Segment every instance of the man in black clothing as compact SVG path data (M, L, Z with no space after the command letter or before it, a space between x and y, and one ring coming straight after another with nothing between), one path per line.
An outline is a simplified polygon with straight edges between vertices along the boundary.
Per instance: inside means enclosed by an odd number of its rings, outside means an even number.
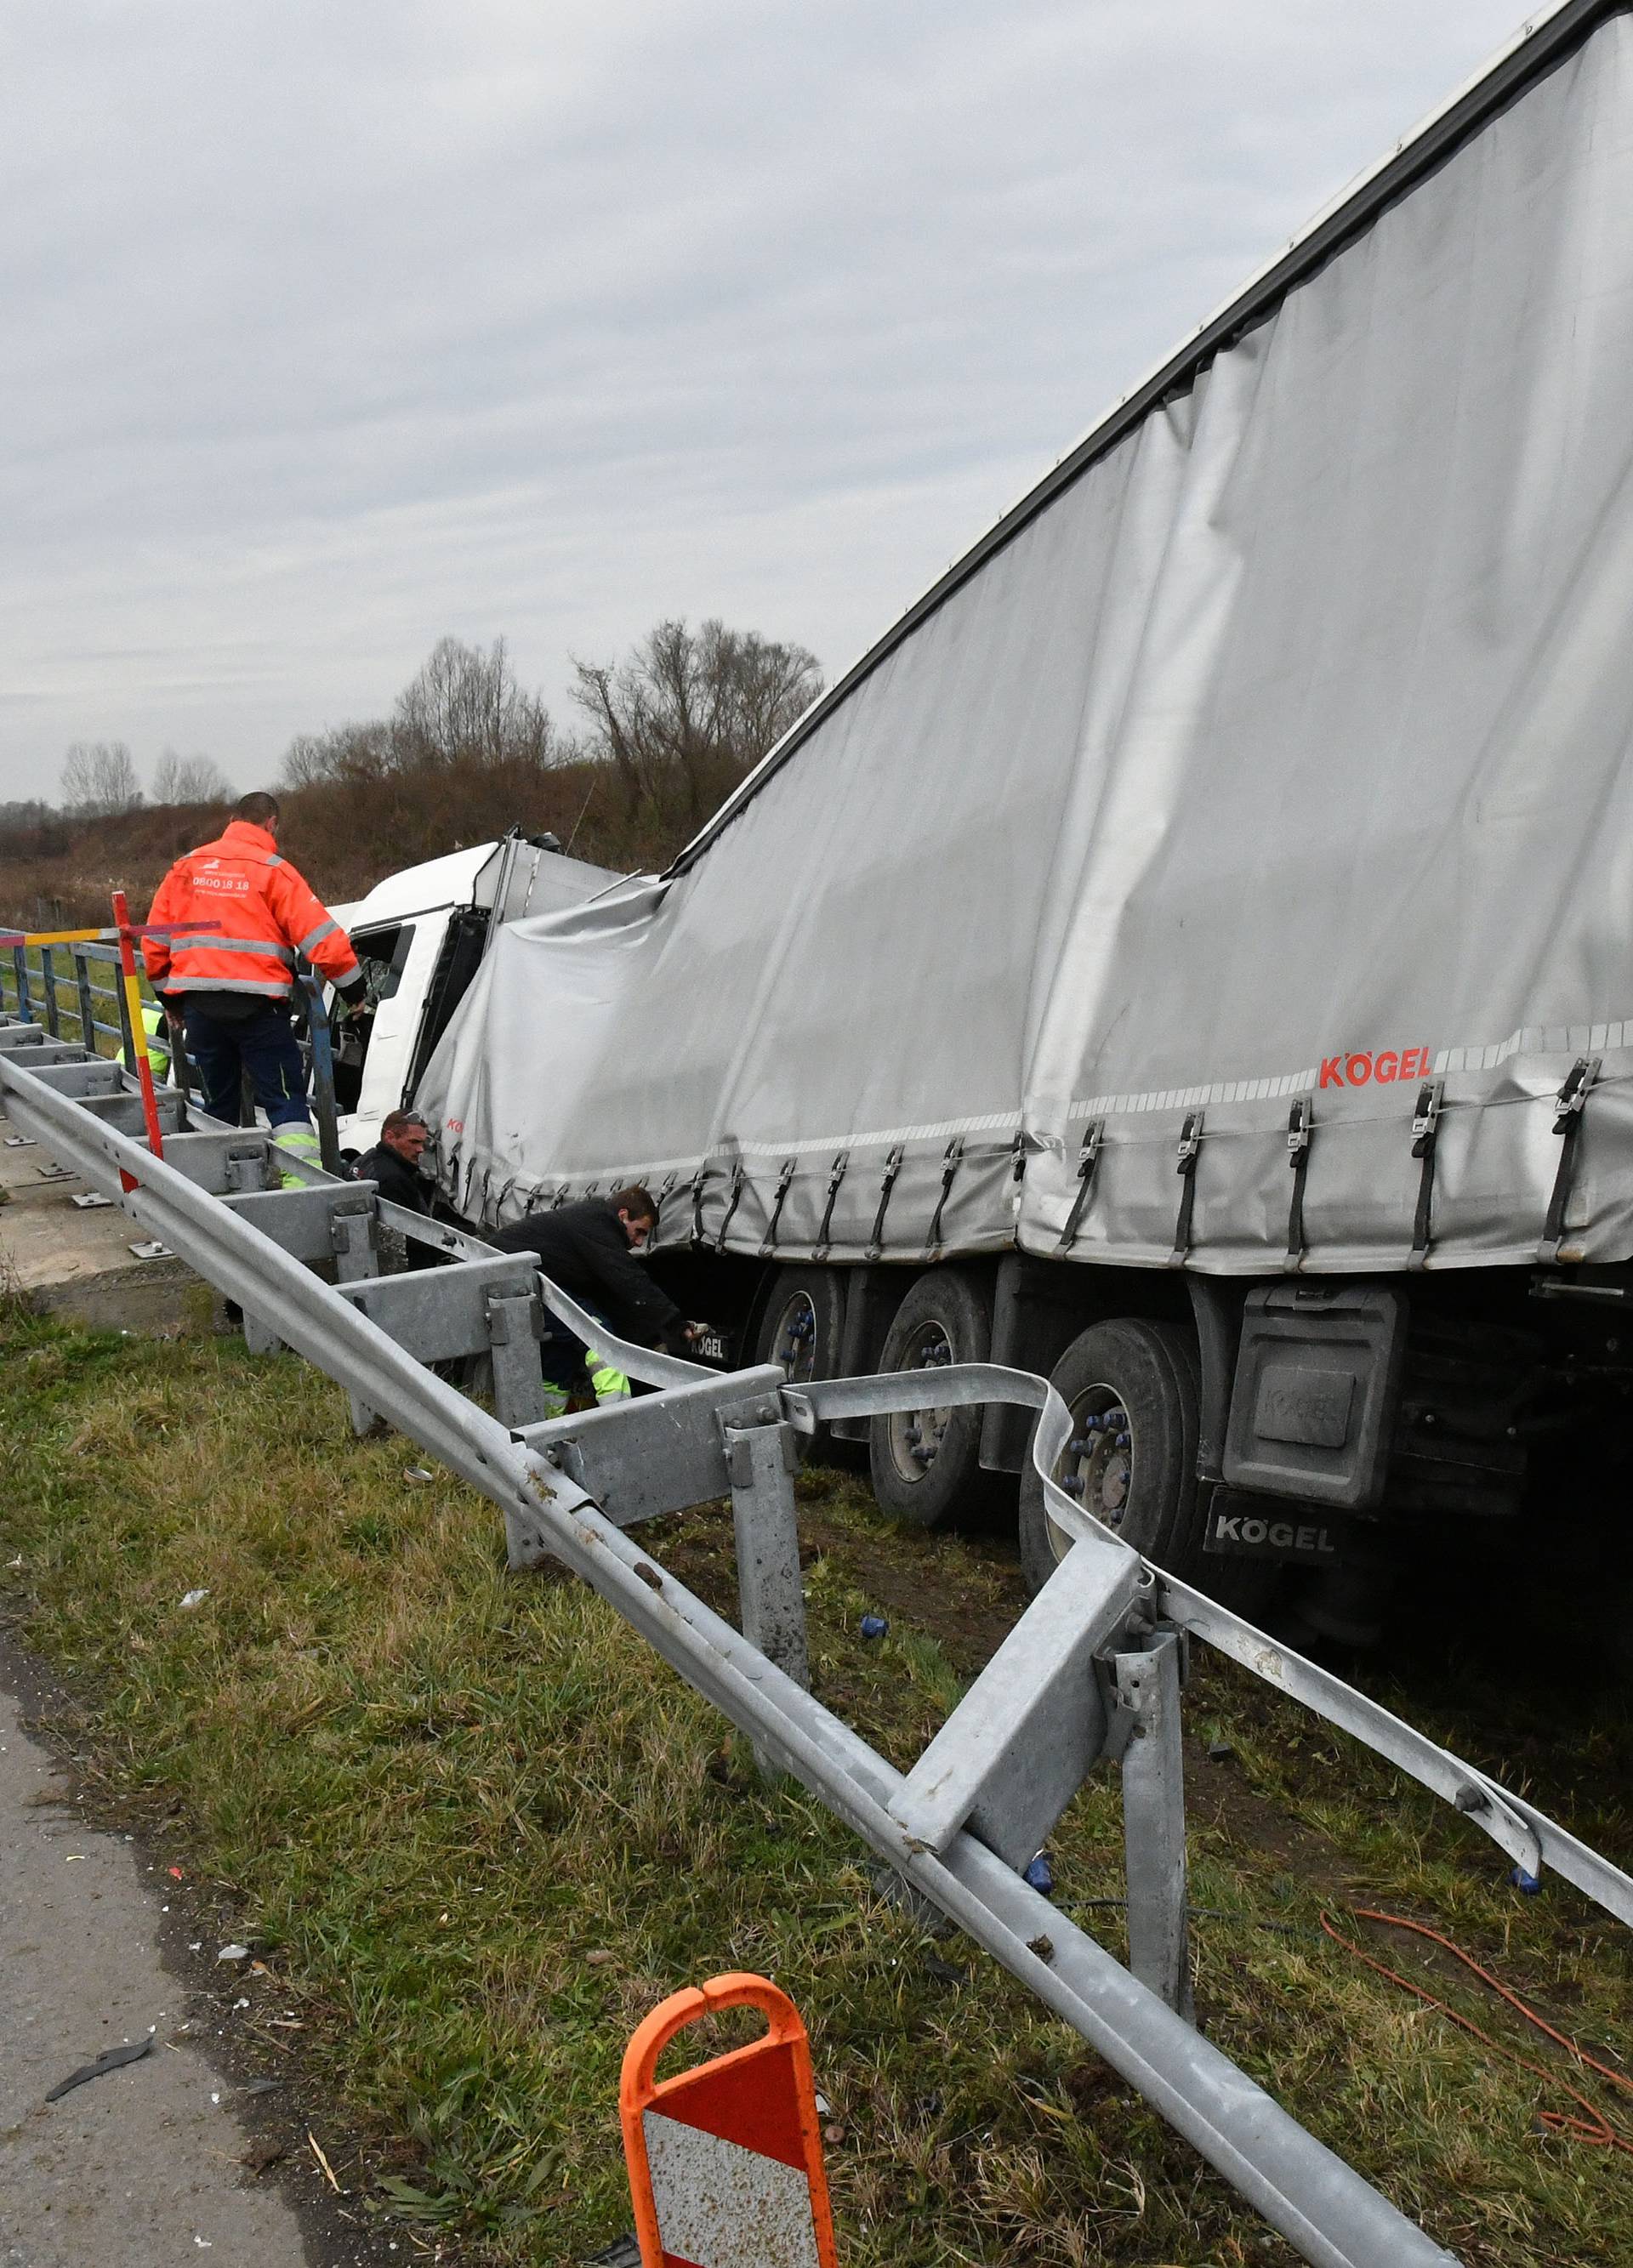
M381 1123L380 1143L358 1159L351 1170L353 1180L375 1182L381 1198L425 1214L429 1211L427 1184L417 1171L418 1161L430 1138L425 1121L415 1112L400 1109L389 1113Z
M685 1322L680 1310L633 1256L656 1228L657 1205L646 1188L634 1184L605 1199L591 1199L533 1215L493 1233L488 1241L503 1252L532 1251L545 1276L619 1336L681 1353L703 1327ZM629 1380L546 1314L550 1335L542 1343L542 1360L550 1416L565 1412L571 1390L587 1373L598 1403L627 1397Z

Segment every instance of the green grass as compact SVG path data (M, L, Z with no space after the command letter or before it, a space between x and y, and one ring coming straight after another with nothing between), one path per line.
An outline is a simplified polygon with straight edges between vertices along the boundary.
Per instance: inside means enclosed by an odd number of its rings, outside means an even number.
M497 1514L451 1477L410 1484L411 1444L351 1439L343 1395L289 1357L253 1363L234 1341L136 1342L77 1333L14 1313L0 1329L0 1559L22 1634L82 1699L81 1749L188 1869L229 1886L269 1970L246 2021L281 2051L292 2036L346 2120L342 2173L473 2259L545 2264L579 2260L630 2222L615 2111L619 2058L633 2025L667 1992L728 1967L772 1974L801 2004L842 2139L829 2152L846 2268L1013 2262L1278 2268L1293 2257L1085 2047L962 1940L932 1943L873 1890L868 1857L802 1792L761 1786L741 1743L588 1590L563 1576L506 1576ZM1563 1886L1532 1902L1507 1889L1501 1854L1453 1815L1227 1665L1199 1663L1186 1709L1193 1731L1235 1744L1231 1763L1192 1762L1193 1901L1237 1918L1198 1921L1198 2001L1210 2036L1476 2268L1555 2268L1633 2258L1633 2160L1539 2129L1545 2089L1345 1955L1319 1933L1320 1909L1376 1903L1443 1926L1584 2040L1622 2051L1630 1962L1626 1937ZM894 1530L842 1476L802 1479L816 1687L898 1763L915 1756L1020 1602L1002 1550ZM1052 1839L1061 1905L1119 1949L1121 1857L1118 1785L1097 1775ZM730 1608L729 1518L709 1508L646 1529L651 1552L720 1608ZM1532 2053L1520 2029L1469 1981L1391 1934L1375 1949ZM1526 1764L1543 1801L1568 1764L1539 1722ZM1593 1784L1611 1786L1626 1756L1625 1722L1601 1729ZM856 1636L861 1612L881 1604L893 1624L881 1645ZM1582 1824L1624 1852L1610 1809Z

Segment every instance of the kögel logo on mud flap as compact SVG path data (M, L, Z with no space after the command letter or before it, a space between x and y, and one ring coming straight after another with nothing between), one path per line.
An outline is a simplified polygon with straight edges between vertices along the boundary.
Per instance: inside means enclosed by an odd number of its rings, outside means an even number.
M1408 1049L1341 1053L1321 1060L1319 1081L1320 1088L1361 1086L1372 1082L1385 1083L1429 1076L1433 1050L1426 1046Z
M1327 1525L1271 1518L1245 1512L1216 1510L1210 1515L1202 1548L1211 1553L1242 1552L1281 1559L1312 1559L1336 1555L1337 1545Z

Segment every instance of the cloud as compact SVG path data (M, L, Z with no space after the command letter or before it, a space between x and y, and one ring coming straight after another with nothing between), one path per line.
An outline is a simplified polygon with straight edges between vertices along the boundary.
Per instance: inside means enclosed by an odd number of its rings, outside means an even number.
M0 486L0 795L40 792L71 739L124 737L149 763L165 744L208 749L243 784L269 776L293 733L382 709L441 633L509 637L521 673L558 699L570 653L611 654L663 612L710 613L807 642L838 670L1167 348L1511 28L1492 1L1174 4L1162 12L1120 0L698 0L683 11L650 0L348 0L221 9L201 0L55 0L50 10L8 11L0 40L11 118L0 162L0 384L7 438Z

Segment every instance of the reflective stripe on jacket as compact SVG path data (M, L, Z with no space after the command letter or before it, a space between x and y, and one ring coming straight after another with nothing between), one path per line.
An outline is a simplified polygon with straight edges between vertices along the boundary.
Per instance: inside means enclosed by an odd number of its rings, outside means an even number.
M188 853L174 865L151 902L151 923L210 922L217 935L144 938L142 950L154 990L168 993L229 992L282 999L292 993L295 955L301 952L332 984L345 985L361 974L350 939L293 867L278 854L274 837L263 828L235 819L218 839Z

